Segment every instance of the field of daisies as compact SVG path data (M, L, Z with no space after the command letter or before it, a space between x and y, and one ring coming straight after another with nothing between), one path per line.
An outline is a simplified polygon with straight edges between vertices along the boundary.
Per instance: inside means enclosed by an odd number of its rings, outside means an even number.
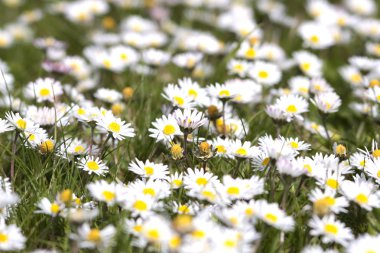
M0 252L57 253L65 252L134 253L163 252L172 253L261 253L380 253L380 3L375 0L78 0L63 1L36 0L0 0Z

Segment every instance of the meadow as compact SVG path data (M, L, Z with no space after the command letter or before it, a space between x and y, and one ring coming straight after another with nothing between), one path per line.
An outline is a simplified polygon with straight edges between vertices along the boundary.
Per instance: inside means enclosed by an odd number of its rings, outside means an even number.
M97 0L50 1L45 0L0 0L0 252L56 253L61 252L177 252L182 253L225 252L380 253L380 110L380 3L374 0Z

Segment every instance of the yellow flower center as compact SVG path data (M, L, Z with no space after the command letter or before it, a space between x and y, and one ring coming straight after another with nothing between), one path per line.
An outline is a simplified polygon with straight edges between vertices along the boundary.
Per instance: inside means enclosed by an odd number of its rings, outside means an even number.
M265 218L269 221L273 223L276 223L278 219L278 218L275 214L271 213L267 213L265 216Z
M53 202L50 208L50 209L53 214L57 214L60 210L60 208L58 204L54 203Z
M181 213L186 214L190 212L190 208L186 205L181 205L178 207L178 211Z
M326 185L334 189L337 189L338 187L338 181L335 179L329 178L326 183Z
M373 151L372 154L374 158L376 158L380 157L380 150L378 149L377 149Z
M361 193L357 195L355 199L356 199L356 203L357 202L360 204L367 204L368 202L368 198L365 194Z
M254 210L251 208L249 207L245 209L245 215L250 216L252 216L254 214Z
M314 35L310 37L310 41L315 44L319 42L319 37L316 35Z
M173 125L166 125L163 130L163 133L166 135L170 135L174 134L176 129L175 128Z
M297 142L293 141L291 143L290 141L290 146L295 149L296 149L300 146L299 145Z
M182 185L182 180L178 179L174 179L173 182L173 184L177 186L178 187Z
M121 128L120 124L119 124L116 122L111 122L108 127L109 130L116 133L119 133Z
M200 177L196 179L196 183L199 185L206 185L208 181L207 179L203 177Z
M206 234L205 233L203 230L196 230L192 232L192 236L197 238L201 238L205 237Z
M300 66L301 70L306 71L304 72L308 72L310 70L311 66L312 65L308 62L304 62L306 63L301 63Z
M111 68L112 64L110 60L106 59L104 60L103 61L103 66L107 69Z
M296 106L294 105L289 105L286 109L287 112L290 113L296 113L298 111Z
M265 158L264 158L261 164L264 166L267 166L269 164L270 160L270 159L271 158L267 157Z
M50 95L50 90L46 88L42 88L41 90L40 88L39 94L40 96L45 97Z
M241 64L238 64L234 65L233 69L237 72L241 72L244 71L244 66Z
M176 249L180 246L181 242L181 238L178 236L174 236L169 240L169 244L170 248L175 249Z
M230 96L230 91L228 90L222 90L219 92L219 96L222 97L226 97Z
M326 224L324 228L324 230L325 232L330 234L337 235L338 233L338 227L336 225L332 224Z
M145 173L149 176L153 175L154 173L154 168L147 166L148 167L144 167Z
M77 111L78 116L79 115L83 115L87 113L86 112L83 108L79 108Z
M160 236L160 232L156 229L152 229L148 231L147 234L148 239L152 241L156 241L159 240Z
M235 248L237 246L237 242L234 240L225 240L224 245L225 247L230 248Z
M306 164L302 167L305 169L310 173L312 172L312 169L310 165L308 164Z
M193 89L189 89L188 91L188 95L194 98L197 98L198 94L198 92L197 91Z
M84 147L80 145L79 145L75 147L74 150L75 153L80 153L84 152Z
M259 71L258 74L258 76L263 79L269 78L268 77L269 75L267 71L261 70L263 71Z
M247 153L246 149L245 149L241 147L240 149L239 147L238 151L237 149L235 153L242 156L246 156L247 154Z
M216 146L217 153L226 153L227 152L226 148L222 145L217 145L219 146Z
M4 243L8 242L9 238L7 237L9 236L3 233L0 233L0 243Z
M232 186L227 189L227 193L230 195L238 195L240 192L239 188L235 186Z
M134 204L133 206L136 210L141 211L146 211L148 208L147 204L143 201L141 200L137 200Z
M87 236L87 240L93 242L97 242L101 241L101 237L99 229L91 229L88 234Z
M86 164L89 169L93 171L97 171L99 168L99 166L97 162L93 161L88 161Z
M126 60L128 59L128 55L125 53L121 53L120 56L121 59L125 61Z
M133 228L133 230L137 232L141 232L143 228L142 225L135 225Z
M115 197L116 196L114 192L108 191L106 190L105 192L104 190L102 194L106 201L112 201Z
M26 129L27 123L25 120L21 119L20 119L16 121L16 125L19 127L17 128L24 129L22 130Z
M202 191L202 196L212 201L215 200L216 195L212 192L210 191L204 190L206 191Z
M155 195L155 190L152 188L145 188L143 191L144 194L147 195L151 195L153 198Z
M350 79L352 79L350 80L354 83L358 83L362 81L362 76L358 73L354 74L353 74Z
M174 96L173 98L178 105L181 106L184 104L184 99L183 98L178 96Z
M245 53L245 57L251 59L255 57L256 56L256 52L253 48L249 48Z

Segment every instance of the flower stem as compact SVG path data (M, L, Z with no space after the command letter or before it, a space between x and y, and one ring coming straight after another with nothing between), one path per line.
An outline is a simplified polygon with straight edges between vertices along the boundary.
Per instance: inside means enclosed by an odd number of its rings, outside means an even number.
M16 144L18 137L19 133L16 131L15 130L15 134L12 144L12 153L11 164L10 173L11 181L13 181L15 172L14 170L15 166L16 149Z

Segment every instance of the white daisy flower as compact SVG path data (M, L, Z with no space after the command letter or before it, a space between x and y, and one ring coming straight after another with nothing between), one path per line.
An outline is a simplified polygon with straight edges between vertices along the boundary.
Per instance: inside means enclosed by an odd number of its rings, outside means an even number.
M182 133L178 124L177 123L176 119L171 115L167 116L163 115L161 118L157 118L152 124L154 128L149 128L150 135L149 136L156 139L156 142L163 141L167 143L173 140L174 137L178 135L182 135Z
M199 112L195 109L188 109L180 110L182 109L177 109L174 113L174 115L173 115L176 120L178 125L184 130L182 131L186 131L189 133L193 132L196 129L203 125L207 122L207 120L202 112Z
M38 102L42 102L46 101L53 102L61 95L63 94L62 86L61 83L51 78L40 78L35 81L28 84L25 91L25 95L30 98L35 98Z
M249 72L250 76L254 79L259 83L268 86L272 86L278 83L281 79L282 75L281 71L278 66L272 63L269 63L260 61L256 61L252 66L250 71Z
M100 116L96 121L97 121L97 125L103 132L107 132L111 135L116 139L119 140L123 140L127 137L134 137L135 135L134 129L130 127L131 125L130 123L126 123L119 118L116 117L111 114L113 113L107 112L104 116Z
M21 229L19 228L15 225L6 225L5 222L0 220L0 250L5 251L18 251L24 249L26 241L26 239L22 234Z
M88 156L81 158L78 162L78 167L85 171L87 171L89 175L93 174L93 173L99 176L103 176L108 173L109 170L105 162L101 161L99 157Z
M311 229L310 234L313 236L322 236L322 241L325 243L335 242L344 246L348 244L354 237L350 229L346 227L343 223L338 220L332 215L328 215L321 218L315 216L310 220L309 225Z
M370 181L368 181L363 177L356 175L353 182L347 180L341 185L341 189L344 195L350 200L355 202L363 208L370 211L374 208L380 208L380 196L378 191L378 187Z
M294 220L291 216L287 216L285 212L279 208L278 204L276 203L268 203L264 200L260 200L257 204L258 204L257 217L259 218L269 225L286 232L289 231L293 230L294 224Z
M91 248L89 249L98 248L106 248L110 246L113 242L112 240L116 233L116 229L113 225L109 225L102 229L101 230L97 228L91 228L89 224L85 223L78 228L78 233L76 234L72 234L71 237L73 240L77 241L80 248Z
M148 160L145 161L145 163L141 161L136 158L136 160L135 161L130 163L128 167L128 171L129 170L140 176L144 178L157 179L165 179L166 177L169 173L168 166L161 163L155 163L151 162Z

